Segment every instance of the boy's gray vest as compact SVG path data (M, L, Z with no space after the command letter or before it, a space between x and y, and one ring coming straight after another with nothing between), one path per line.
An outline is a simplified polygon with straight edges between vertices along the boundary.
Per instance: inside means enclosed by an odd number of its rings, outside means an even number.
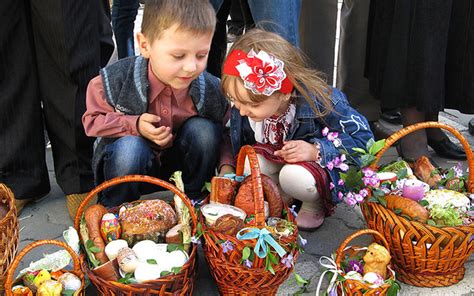
M148 60L140 56L135 56L120 60L102 69L100 73L107 102L118 112L130 115L139 115L148 111L148 93L149 89L148 72ZM220 83L218 78L206 72L202 72L191 84L189 88L189 93L193 101L199 116L221 123L229 105L227 101L220 90ZM92 164L96 182L103 179L101 167L105 146L118 138L97 138L94 147L94 153Z

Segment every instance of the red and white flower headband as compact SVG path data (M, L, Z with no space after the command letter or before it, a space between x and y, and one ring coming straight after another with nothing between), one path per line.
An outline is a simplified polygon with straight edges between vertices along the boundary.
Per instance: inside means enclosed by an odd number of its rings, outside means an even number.
M240 50L233 50L228 56L223 68L223 73L230 75L241 77L244 82L244 87L250 90L255 94L269 96L278 90L283 93L291 93L293 86L287 77L284 71L284 62L270 55L264 51L259 51L257 55L252 48L248 54Z

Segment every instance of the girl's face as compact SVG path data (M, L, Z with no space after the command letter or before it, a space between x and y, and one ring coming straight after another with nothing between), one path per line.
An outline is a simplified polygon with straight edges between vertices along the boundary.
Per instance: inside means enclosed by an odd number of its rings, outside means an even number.
M234 89L228 89L228 95L236 108L240 111L240 116L246 116L256 122L259 122L274 115L279 115L286 111L289 105L290 94L286 94L276 91L264 101L257 103L251 101L249 95L250 90L248 90L244 87L243 82L239 79Z

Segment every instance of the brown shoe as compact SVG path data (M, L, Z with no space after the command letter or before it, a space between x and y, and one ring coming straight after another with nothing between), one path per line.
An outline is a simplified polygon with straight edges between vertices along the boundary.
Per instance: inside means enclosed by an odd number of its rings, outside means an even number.
M88 193L83 193L79 194L71 194L66 196L66 203L68 210L70 216L72 220L74 220L76 216L77 211L79 208L81 204L86 198ZM84 209L84 210L88 208L90 206L97 203L97 196L94 196L88 203Z
M33 199L15 199L15 205L17 212L17 216L19 216L24 207L24 206L33 201Z

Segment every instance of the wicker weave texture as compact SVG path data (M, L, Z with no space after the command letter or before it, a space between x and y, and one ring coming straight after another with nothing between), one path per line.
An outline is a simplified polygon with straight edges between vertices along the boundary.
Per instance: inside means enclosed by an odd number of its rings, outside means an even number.
M255 256L251 269L240 263L242 256L242 250L247 246L255 246L257 239L241 241L234 236L226 235L222 233L216 232L206 226L203 215L200 215L205 243L203 247L206 259L209 265L210 271L217 283L221 295L275 295L279 287L289 276L293 270L293 265L290 269L281 263L274 266L275 276L265 269L265 260ZM264 198L260 172L257 156L253 148L249 145L242 147L238 155L236 173L238 176L242 176L244 170L245 158L248 157L251 170L251 177L254 201L255 227L262 228L265 226L264 203ZM298 236L298 232L296 228L294 232L291 236L282 239L278 241L283 248L293 256L295 263L298 256L298 250L291 248L290 244L295 244ZM224 254L220 242L228 240L235 245L233 249ZM288 219L294 223L294 218L285 204L288 215Z
M84 275L80 267L80 262L78 257L74 250L65 243L60 241L54 240L40 240L32 243L26 246L18 255L14 260L8 271L6 280L5 285L6 296L14 295L11 290L13 286L14 282L14 275L15 271L22 259L27 253L36 248L45 245L55 245L60 247L66 250L70 254L73 261L73 270L63 270L61 271L73 273L80 278L82 284L80 289L74 293L74 296L85 296L85 284Z
M83 254L80 258L82 268L101 295L124 295L157 296L186 295L192 295L196 273L196 267L197 249L195 245L191 243L191 252L188 261L177 274L172 274L158 278L158 279L138 284L124 284L114 281L107 281L94 274L90 269ZM77 212L74 223L75 229L79 231L80 220L86 207L90 200L103 190L115 185L131 182L142 182L156 185L171 191L181 199L189 210L192 222L192 235L196 235L197 217L194 208L186 195L175 186L163 180L154 177L141 175L127 175L129 176L116 177L101 184L92 190L81 204Z
M376 203L367 202L362 205L362 212L369 228L376 230L382 234L389 243L394 268L397 273L397 278L407 284L423 287L432 287L447 286L457 283L463 278L465 270L463 266L474 250L474 223L468 226L446 227L436 227L414 221L410 221ZM378 162L391 145L406 135L418 130L428 128L439 128L447 130L457 137L466 152L470 174L466 185L469 192L474 193L474 163L472 151L466 139L453 127L437 122L424 122L407 127L394 134L387 139L384 147L377 156L377 161L372 167L376 170Z
M0 203L6 206L8 210L7 214L0 222L0 295L3 290L7 272L15 256L18 247L19 237L19 226L17 218L17 212L12 191L4 184L0 184Z

